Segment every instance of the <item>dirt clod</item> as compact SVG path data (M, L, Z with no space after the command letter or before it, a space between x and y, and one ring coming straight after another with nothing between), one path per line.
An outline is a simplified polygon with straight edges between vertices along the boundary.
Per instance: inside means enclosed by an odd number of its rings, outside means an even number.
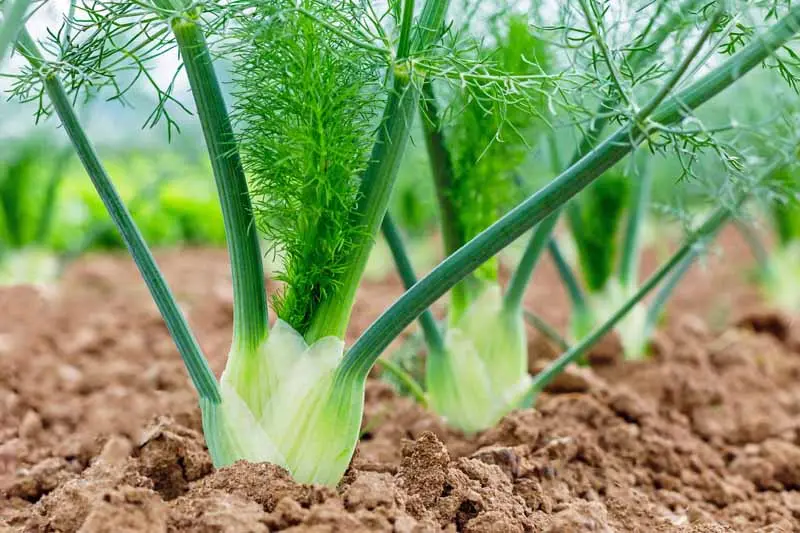
M139 444L138 457L142 474L153 480L155 489L167 500L178 497L188 490L188 483L208 474L212 467L210 458L202 443L202 438L197 432L179 425L169 419L161 418L151 427L147 429Z

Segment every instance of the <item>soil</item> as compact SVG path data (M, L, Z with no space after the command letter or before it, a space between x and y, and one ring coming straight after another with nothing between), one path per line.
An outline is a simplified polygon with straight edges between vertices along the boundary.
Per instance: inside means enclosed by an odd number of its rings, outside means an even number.
M368 383L363 438L344 480L335 489L296 484L277 466L243 462L214 472L202 438L196 398L173 345L131 262L123 256L89 256L72 265L57 287L17 287L0 290L0 531L61 532L206 532L327 531L606 532L767 532L800 531L800 329L788 318L762 308L755 291L744 281L751 257L733 232L723 237L724 256L711 257L704 268L694 268L671 303L667 325L656 336L651 359L621 363L618 357L595 357L593 366L570 369L531 409L510 414L494 428L470 438L458 433L377 378ZM230 337L232 304L225 253L214 249L161 252L159 260L217 373L222 370ZM569 313L551 265L543 264L527 297L533 309L562 327ZM398 280L391 278L362 287L349 336L354 338L401 290ZM535 368L554 351L533 334L530 364Z

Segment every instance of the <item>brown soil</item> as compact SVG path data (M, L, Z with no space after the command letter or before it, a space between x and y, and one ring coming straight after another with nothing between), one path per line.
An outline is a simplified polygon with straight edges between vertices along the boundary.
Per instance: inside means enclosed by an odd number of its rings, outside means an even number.
M21 287L0 292L0 531L160 532L373 531L419 532L440 530L481 532L658 531L800 531L800 330L783 316L757 310L758 298L742 281L749 257L731 232L724 237L725 261L712 257L706 269L694 269L672 302L669 327L658 335L651 360L621 364L612 357L590 368L573 369L539 400L537 409L514 412L493 429L469 439L445 428L439 420L376 379L368 384L363 439L350 469L337 489L297 485L278 467L243 463L213 472L200 432L196 399L169 336L130 262L122 257L98 256L82 260L71 267L58 287L45 290ZM224 253L196 250L161 253L160 261L217 372L222 370L230 334L231 293ZM533 308L558 324L566 322L565 300L549 264L542 266L529 296ZM401 291L397 280L363 286L350 333L353 337ZM541 340L532 341L532 363L549 354Z

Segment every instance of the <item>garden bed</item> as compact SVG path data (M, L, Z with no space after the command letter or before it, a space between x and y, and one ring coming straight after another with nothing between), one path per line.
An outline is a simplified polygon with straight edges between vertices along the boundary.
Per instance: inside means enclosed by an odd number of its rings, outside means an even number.
M596 357L594 367L576 369L559 379L533 410L517 411L487 432L469 439L449 431L433 416L377 379L368 384L363 436L350 469L337 489L297 485L276 466L240 464L214 472L204 445L196 396L163 323L127 257L90 256L73 265L57 287L44 289L21 287L0 291L0 531L262 531L287 529L325 531L584 531L800 531L800 359L797 327L784 317L758 310L756 294L743 281L750 257L732 230L722 238L725 255L711 257L705 270L696 265L669 305L670 325L657 336L651 360L619 364L614 357ZM222 370L230 337L232 303L226 254L210 249L163 253L158 257L217 374ZM531 308L561 326L567 318L566 301L550 264L543 264L529 292ZM363 284L351 324L351 339L402 291L398 280ZM550 351L535 336L530 349L534 368Z

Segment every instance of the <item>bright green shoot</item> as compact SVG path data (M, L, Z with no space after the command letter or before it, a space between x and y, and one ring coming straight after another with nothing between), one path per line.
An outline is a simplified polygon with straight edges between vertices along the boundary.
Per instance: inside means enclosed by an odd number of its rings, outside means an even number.
M634 168L627 172L615 168L585 190L576 200L576 208L569 219L569 227L577 252L577 261L586 294L582 306L572 316L571 335L572 339L581 339L615 312L638 288L638 267L643 250L641 244L641 229L650 202L651 176L647 169ZM648 316L658 316L659 312L648 313L644 303L640 303L621 321L616 329L621 341L623 352L627 358L637 358L644 355L648 338L654 324L648 323Z
M663 80L643 106L619 119L623 126L551 182L494 222L507 198L493 195L480 223L470 227L456 206L461 240L446 260L413 286L345 352L344 339L358 286L372 245L381 228L396 175L426 83L462 91L440 95L487 103L486 111L507 141L533 124L544 93L550 101L564 89L566 77L551 76L529 57L521 64L535 73L515 74L521 63L493 62L480 52L464 53L451 29L447 0L427 0L415 17L415 1L390 2L385 13L376 12L369 2L312 0L277 2L190 3L177 0L129 3L117 1L79 5L73 24L76 38L61 47L41 47L22 29L15 49L30 65L16 75L10 92L19 99L40 102L39 115L50 110L56 115L130 251L161 312L199 395L205 435L215 466L224 466L241 459L272 462L287 468L298 481L335 485L346 470L358 441L367 375L386 347L439 297L470 276L464 298L456 310L428 378L430 405L460 427L471 432L488 426L529 397L521 298L503 296L492 266L475 273L503 248L542 221L645 141L653 144L660 128L672 126L771 56L800 30L800 8L793 8L738 53L680 91L674 91L694 55ZM151 254L72 107L74 93L98 86L125 92L115 77L121 69L139 69L143 79L156 84L146 71L147 63L175 45L180 53L217 184L231 264L234 295L234 328L229 358L221 380L215 379ZM272 298L278 320L268 328L267 297L256 228L270 235L284 259L284 290ZM234 64L233 127L213 60L213 50L228 50ZM508 145L480 177L505 180L522 147ZM159 105L147 122L165 120L170 128L176 124L169 111L178 103L159 86ZM469 156L450 159L455 179L471 179L469 162ZM491 161L496 140L476 161ZM536 237L531 241L540 251L550 240ZM531 267L538 252L534 249L525 264ZM527 285L528 270L520 280L514 287ZM435 326L428 337L436 346Z

